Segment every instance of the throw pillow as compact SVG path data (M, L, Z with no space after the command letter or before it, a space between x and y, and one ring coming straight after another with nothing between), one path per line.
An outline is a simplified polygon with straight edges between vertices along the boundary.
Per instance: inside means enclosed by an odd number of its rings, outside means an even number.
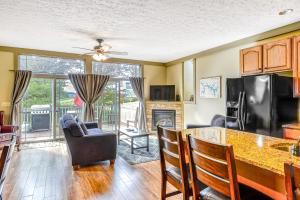
M76 116L75 119L76 121L79 125L83 131L85 135L88 135L88 130L85 124L83 124L85 123L81 121L79 117Z
M79 125L75 120L68 120L66 121L65 122L65 127L70 129L70 134L71 132L72 136L77 137L81 137L85 134L81 127Z
M85 135L88 135L88 130L86 126L83 122L79 122L80 126L82 129Z

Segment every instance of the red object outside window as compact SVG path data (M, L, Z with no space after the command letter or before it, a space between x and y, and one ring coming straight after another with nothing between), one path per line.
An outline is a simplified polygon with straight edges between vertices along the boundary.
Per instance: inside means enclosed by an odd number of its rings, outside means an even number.
M74 105L79 106L77 107L81 107L83 103L79 96L76 94L76 96L74 98Z

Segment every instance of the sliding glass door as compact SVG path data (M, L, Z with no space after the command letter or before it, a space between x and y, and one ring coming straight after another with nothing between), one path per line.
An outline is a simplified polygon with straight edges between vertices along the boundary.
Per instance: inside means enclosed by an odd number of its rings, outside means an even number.
M20 115L21 119L21 134L22 142L28 142L61 139L63 135L60 126L59 118L66 114L71 114L74 116L82 114L82 103L69 80L67 74L70 73L84 73L84 62L81 60L50 57L46 57L30 55L19 55L19 68L23 70L31 70L33 74L29 86L21 103Z
M29 85L26 93L22 101L21 117L21 121L22 141L26 141L45 140L53 138L52 125L52 121L53 117L52 113L53 103L53 89L54 81L50 79L32 78Z
M96 109L96 117L102 129L106 131L117 131L119 128L119 123L120 119L119 114L120 116L119 97L120 86L119 81L110 80L112 81L109 81L105 89L103 94L97 102L95 107Z
M62 131L60 127L60 118L65 114L70 114L74 116L81 116L82 112L82 102L78 96L71 83L68 79L44 78L32 78L24 98L23 97L21 108L21 122L22 142L29 142L41 140L49 140L58 139L63 137Z
M46 140L52 140L59 139L63 137L62 131L60 127L60 118L65 114L70 114L74 116L82 116L82 110L83 103L75 91L67 76L68 73L84 73L84 61L76 59L71 59L48 57L29 55L19 55L19 68L23 70L31 70L33 75L21 106L21 122L22 142L28 142ZM93 62L93 74L110 75L110 79L101 98L96 103L95 107L96 115L96 119L103 130L112 131L117 131L122 126L135 126L137 117L138 107L138 101L133 91L128 77L137 77L141 76L141 67L138 65L115 63L109 63Z
M82 115L83 102L77 94L73 86L70 81L71 80L65 79L56 79L55 84L56 84L55 99L55 103L56 107L55 108L56 112L54 117L56 120L56 134L54 135L54 139L63 137L63 133L60 124L60 118L64 116L63 115L67 114L71 114L72 116L76 116L81 117Z
M97 103L98 116L102 116L102 122L100 117L98 117L100 125L101 123L104 130L117 130L121 127L135 127L137 123L137 115L139 103L134 93L129 80L129 77L137 77L141 76L141 69L139 65L112 63L93 62L93 73L97 74L110 75L110 80L106 88L104 93L100 99Z

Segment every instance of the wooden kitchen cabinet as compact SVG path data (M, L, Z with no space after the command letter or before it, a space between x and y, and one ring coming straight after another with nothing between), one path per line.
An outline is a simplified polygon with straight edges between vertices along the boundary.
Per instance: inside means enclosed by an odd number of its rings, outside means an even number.
M292 70L292 39L290 38L272 42L263 45L263 71L266 72L272 72L285 71Z
M240 71L242 75L254 74L261 73L262 71L262 46L257 46L255 47L248 48L246 49L242 49L240 52Z
M300 97L300 36L297 36L293 38L293 69L294 87L294 96L296 97Z

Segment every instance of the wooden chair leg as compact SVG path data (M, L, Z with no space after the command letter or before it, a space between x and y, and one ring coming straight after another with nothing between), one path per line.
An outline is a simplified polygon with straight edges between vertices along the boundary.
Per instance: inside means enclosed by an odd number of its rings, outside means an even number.
M166 198L166 187L167 181L165 177L162 177L161 184L161 200L165 200Z
M21 149L20 148L21 143L20 145L21 141L20 143L20 138L18 136L16 144L17 149L18 153Z
M110 160L110 165L114 165L115 164L115 160Z
M183 200L189 200L189 192L188 191L184 191L183 194Z
M17 150L18 152L22 149L20 149L20 145L17 145Z

